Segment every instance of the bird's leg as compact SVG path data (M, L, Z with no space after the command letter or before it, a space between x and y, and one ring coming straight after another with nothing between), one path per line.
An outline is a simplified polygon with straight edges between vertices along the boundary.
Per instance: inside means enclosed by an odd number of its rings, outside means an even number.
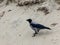
M36 30L39 32L40 29Z
M35 32L32 37L33 37L37 36L35 35L39 33L36 31Z
M37 33L34 33L32 37L35 37Z

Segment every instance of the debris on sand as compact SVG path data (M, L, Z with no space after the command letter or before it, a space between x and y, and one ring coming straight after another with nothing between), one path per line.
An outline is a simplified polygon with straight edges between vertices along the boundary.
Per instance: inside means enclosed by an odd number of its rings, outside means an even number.
M23 6L23 4L21 3L19 3L15 6Z
M25 6L30 5L39 4L45 2L42 0L34 0L36 1L32 0L34 1L26 1L22 3L23 2L18 2L17 6Z
M51 26L55 26L59 23L52 23Z
M5 12L4 10L1 14L0 12L0 18L4 16Z
M22 4L24 5L28 5L32 2L26 1Z
M49 14L49 12L47 8L45 7L40 7L36 10L38 11L42 11L46 14L45 15Z
M60 10L60 6L59 8L56 10Z
M13 10L8 10L8 12L9 12Z
M21 34L18 35L21 36Z

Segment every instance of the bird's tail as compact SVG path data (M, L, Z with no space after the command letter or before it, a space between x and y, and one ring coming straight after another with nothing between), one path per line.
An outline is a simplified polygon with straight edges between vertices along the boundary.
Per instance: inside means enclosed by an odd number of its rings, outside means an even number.
M51 30L51 28L47 27L45 28Z

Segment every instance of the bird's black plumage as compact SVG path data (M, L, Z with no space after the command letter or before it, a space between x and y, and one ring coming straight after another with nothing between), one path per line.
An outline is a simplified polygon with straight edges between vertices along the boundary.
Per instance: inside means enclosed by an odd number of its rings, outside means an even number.
M29 21L30 26L35 32L33 36L35 36L35 34L38 34L39 30L42 29L47 29L52 30L50 28L45 26L41 24L38 24L32 21L32 19L27 19L28 23Z

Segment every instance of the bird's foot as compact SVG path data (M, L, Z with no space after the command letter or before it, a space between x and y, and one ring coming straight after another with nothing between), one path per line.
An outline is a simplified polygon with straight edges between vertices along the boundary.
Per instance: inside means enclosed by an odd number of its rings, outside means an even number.
M32 37L35 37L37 35L35 34L34 33Z
M33 37L37 36L35 35L39 33L34 33L32 37Z

